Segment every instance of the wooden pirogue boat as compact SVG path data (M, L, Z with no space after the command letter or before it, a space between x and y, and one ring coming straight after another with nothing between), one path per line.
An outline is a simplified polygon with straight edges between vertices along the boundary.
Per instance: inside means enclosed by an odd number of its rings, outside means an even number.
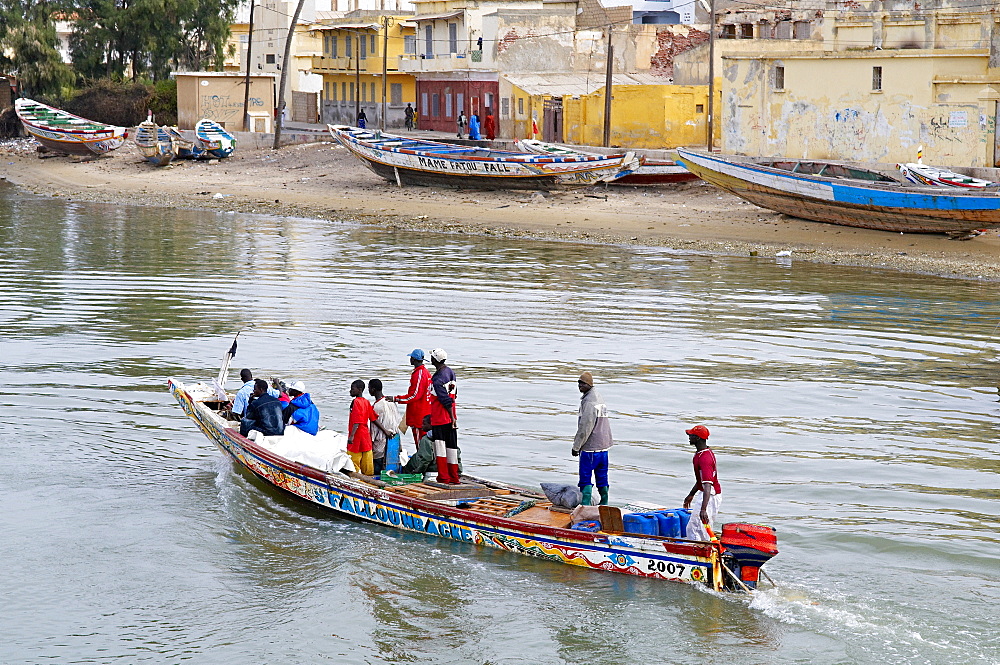
M760 566L777 553L773 528L747 524L724 524L721 541L704 542L623 532L621 508L601 507L602 531L591 532L571 529L571 515L553 508L543 495L512 485L463 475L459 486L421 482L405 485L389 485L354 472L326 471L283 457L263 445L239 435L238 424L225 420L219 410L227 405L215 387L202 383L187 386L171 378L167 385L183 409L209 439L234 460L238 467L276 488L338 514L394 528L460 541L587 568L665 580L696 583L717 591L749 590L755 586Z
M641 163L637 169L630 173L610 182L616 185L651 186L693 181L699 179L695 175L674 161L668 160L653 159L643 155L639 155ZM540 154L556 154L569 155L576 154L593 155L598 154L582 150L578 150L557 144L549 143L532 139L525 139L517 142L518 148L526 152Z
M731 155L711 155L678 148L679 161L692 172L708 182L762 207L804 219L860 228L913 233L944 233L959 237L971 235L980 229L1000 227L1000 195L994 191L933 187L903 182L880 172L836 162L793 160L756 159Z
M354 127L327 125L332 136L377 175L397 184L436 185L469 188L496 189L566 189L583 187L620 178L638 168L640 162L633 153L611 156L568 155L543 155L503 151L407 138Z
M128 128L109 125L89 120L29 99L22 98L15 100L15 111L26 131L43 147L57 153L88 156L103 155L122 146L128 135Z
M154 122L150 113L146 121L140 123L137 127L134 140L140 151L147 160L156 166L167 166L177 155L177 145L173 136Z
M236 145L236 138L216 122L208 119L202 119L196 124L195 131L196 136L202 150L212 157L221 159L228 157L234 152Z
M907 181L914 183L935 186L974 188L978 189L987 188L1000 188L1000 184L990 181L969 176L941 168L918 163L896 164L896 167Z

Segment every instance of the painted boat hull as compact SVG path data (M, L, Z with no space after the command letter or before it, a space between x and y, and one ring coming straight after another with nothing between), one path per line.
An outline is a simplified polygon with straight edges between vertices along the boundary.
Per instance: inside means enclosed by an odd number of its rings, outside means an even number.
M41 145L51 151L70 155L91 156L99 156L121 147L127 138L128 129L91 121L58 109L27 99L19 99L14 101L16 114L27 132Z
M163 126L161 129L172 137L176 146L176 157L182 159L198 159L204 156L205 152L200 145L184 136L176 127Z
M651 159L640 156L640 166L632 172L614 180L610 183L637 186L652 186L664 184L671 184L698 180L696 176L682 166L671 160L661 160ZM517 146L523 151L536 154L579 155L599 155L585 150L575 150L564 146L531 139L525 139L517 142Z
M577 531L519 521L514 517L497 517L402 494L366 483L342 473L328 473L278 456L228 427L201 400L212 395L212 389L202 384L188 387L171 378L168 383L169 389L187 415L192 418L205 435L236 463L239 468L268 484L336 514L390 527L546 559L590 569L664 580L698 583L722 591L722 575L718 544Z
M607 182L632 172L640 163L632 153L614 156L553 156L499 151L427 141L421 141L349 127L328 125L331 135L378 176L401 185L434 185L463 188L502 189L571 189Z
M215 122L207 119L202 119L196 124L195 132L200 148L210 156L221 159L229 157L234 152L236 141L234 136L225 130L222 126Z
M794 173L757 164L752 161L730 156L708 155L678 148L681 163L695 175L756 205L803 219L846 226L897 232L967 234L979 229L1000 227L1000 198L997 194L963 190L946 190L899 183L868 183L864 181Z
M175 141L164 129L159 127L153 122L146 121L138 125L134 140L140 151L147 160L156 166L165 166L171 163L177 152Z

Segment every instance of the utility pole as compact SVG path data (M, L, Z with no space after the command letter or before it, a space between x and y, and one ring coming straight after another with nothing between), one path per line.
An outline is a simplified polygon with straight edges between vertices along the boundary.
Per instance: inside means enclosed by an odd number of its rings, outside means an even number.
M358 31L356 32L355 47L355 76L355 126L360 112L361 85L360 80L360 40L365 38L367 36Z
M608 24L608 31L607 53L606 66L604 110L603 147L610 147L611 120L612 82L613 58L614 51L612 42L613 24Z
M249 103L250 89L251 59L253 39L253 18L255 6L253 0L251 0L247 48L247 68L245 82L244 111L244 131L250 132L250 117L248 105Z
M382 67L382 103L380 123L380 128L383 132L386 127L386 117L387 107L386 103L387 85L387 57L388 35L389 27L395 22L392 16L382 16L383 30Z
M278 113L276 121L275 134L273 145L273 149L278 149L282 127L282 118L285 107L285 90L289 66L292 43L299 16L305 0L298 0L286 37L283 60L281 64L281 73L279 86L278 105Z
M714 94L715 90L714 81L714 58L716 25L715 0L710 0L710 22L709 45L709 69L708 100L707 109L708 113L707 122L708 133L707 140L707 150L710 154L713 150L714 130Z

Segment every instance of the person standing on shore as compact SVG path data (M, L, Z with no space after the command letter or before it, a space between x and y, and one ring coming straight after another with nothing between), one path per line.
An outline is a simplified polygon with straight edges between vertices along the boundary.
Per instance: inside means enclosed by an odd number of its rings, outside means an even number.
M481 140L480 129L480 125L478 115L472 114L469 118L469 138L473 140Z
M431 399L430 422L436 457L439 483L460 484L460 474L458 466L457 415L456 411L457 383L456 377L452 369L446 365L447 353L441 347L431 351L431 361L436 370L432 378L433 393Z
M703 495L697 520L695 515L689 520L685 535L686 539L705 541L712 539L706 526L710 528L721 506L721 487L717 475L717 467L714 452L706 445L710 434L709 429L701 424L685 431L689 438L689 444L696 448L693 460L695 483L692 489L685 499L683 505L683 509L690 509L694 498L699 492Z
M415 112L412 107L411 103L407 103L407 105L404 111L405 121L405 125L406 129L412 131L414 128L414 118Z
M484 133L487 139L493 141L496 137L496 129L495 118L492 113L492 109L488 109L485 118L483 126Z
M456 121L458 130L457 133L457 137L460 139L464 138L463 136L465 127L467 123L467 120L464 111L460 111Z
M347 451L359 472L368 476L374 475L372 447L372 440L370 434L370 423L377 420L377 416L373 409L371 404L363 395L366 383L359 379L351 383L350 394L353 399L351 404L349 417Z
M582 495L581 505L591 505L593 486L596 483L600 496L600 505L609 505L608 450L613 444L613 440L606 405L597 390L593 388L594 380L590 371L584 371L578 380L578 388L581 394L577 431L572 450L572 454L579 457L579 485ZM593 476L594 483L590 482Z
M431 376L424 363L424 352L420 349L414 349L409 355L409 362L414 368L411 374L408 394L386 398L390 401L406 405L405 424L413 430L414 445L419 446L419 442L425 432L424 427L424 419L430 412Z
M361 109L357 117L357 127L362 129L366 128L367 122L367 117L363 109Z

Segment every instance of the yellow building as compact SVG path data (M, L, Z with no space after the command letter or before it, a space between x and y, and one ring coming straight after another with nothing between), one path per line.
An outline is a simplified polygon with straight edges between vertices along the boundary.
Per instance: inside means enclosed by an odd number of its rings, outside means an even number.
M803 29L798 41L793 28L786 40L769 33L759 40L748 19L746 29L729 31L755 41L752 47L730 51L721 39L723 104L717 117L723 128L722 150L747 155L882 162L915 161L918 147L923 145L924 162L943 165L985 167L1000 166L1000 142L995 128L1000 118L1000 73L998 49L1000 26L996 17L976 12L937 8L935 1L918 11L885 11L861 2L855 11L843 12Z
M596 146L603 144L605 102L603 76L567 74L501 75L500 135L516 138L536 138L547 141ZM630 148L660 149L688 145L705 145L707 133L708 85L676 85L663 83L661 78L643 74L615 74L612 79L612 97L610 145Z
M365 112L368 127L380 127L383 110L383 82L384 90L386 127L400 128L405 126L405 107L416 102L415 78L410 74L399 71L399 61L404 54L416 52L415 26L407 20L413 15L404 13L390 15L369 10L350 11L345 18L313 26L313 32L322 36L322 56L313 58L312 72L322 76L322 123L356 125L359 110ZM383 67L386 73L383 81Z

